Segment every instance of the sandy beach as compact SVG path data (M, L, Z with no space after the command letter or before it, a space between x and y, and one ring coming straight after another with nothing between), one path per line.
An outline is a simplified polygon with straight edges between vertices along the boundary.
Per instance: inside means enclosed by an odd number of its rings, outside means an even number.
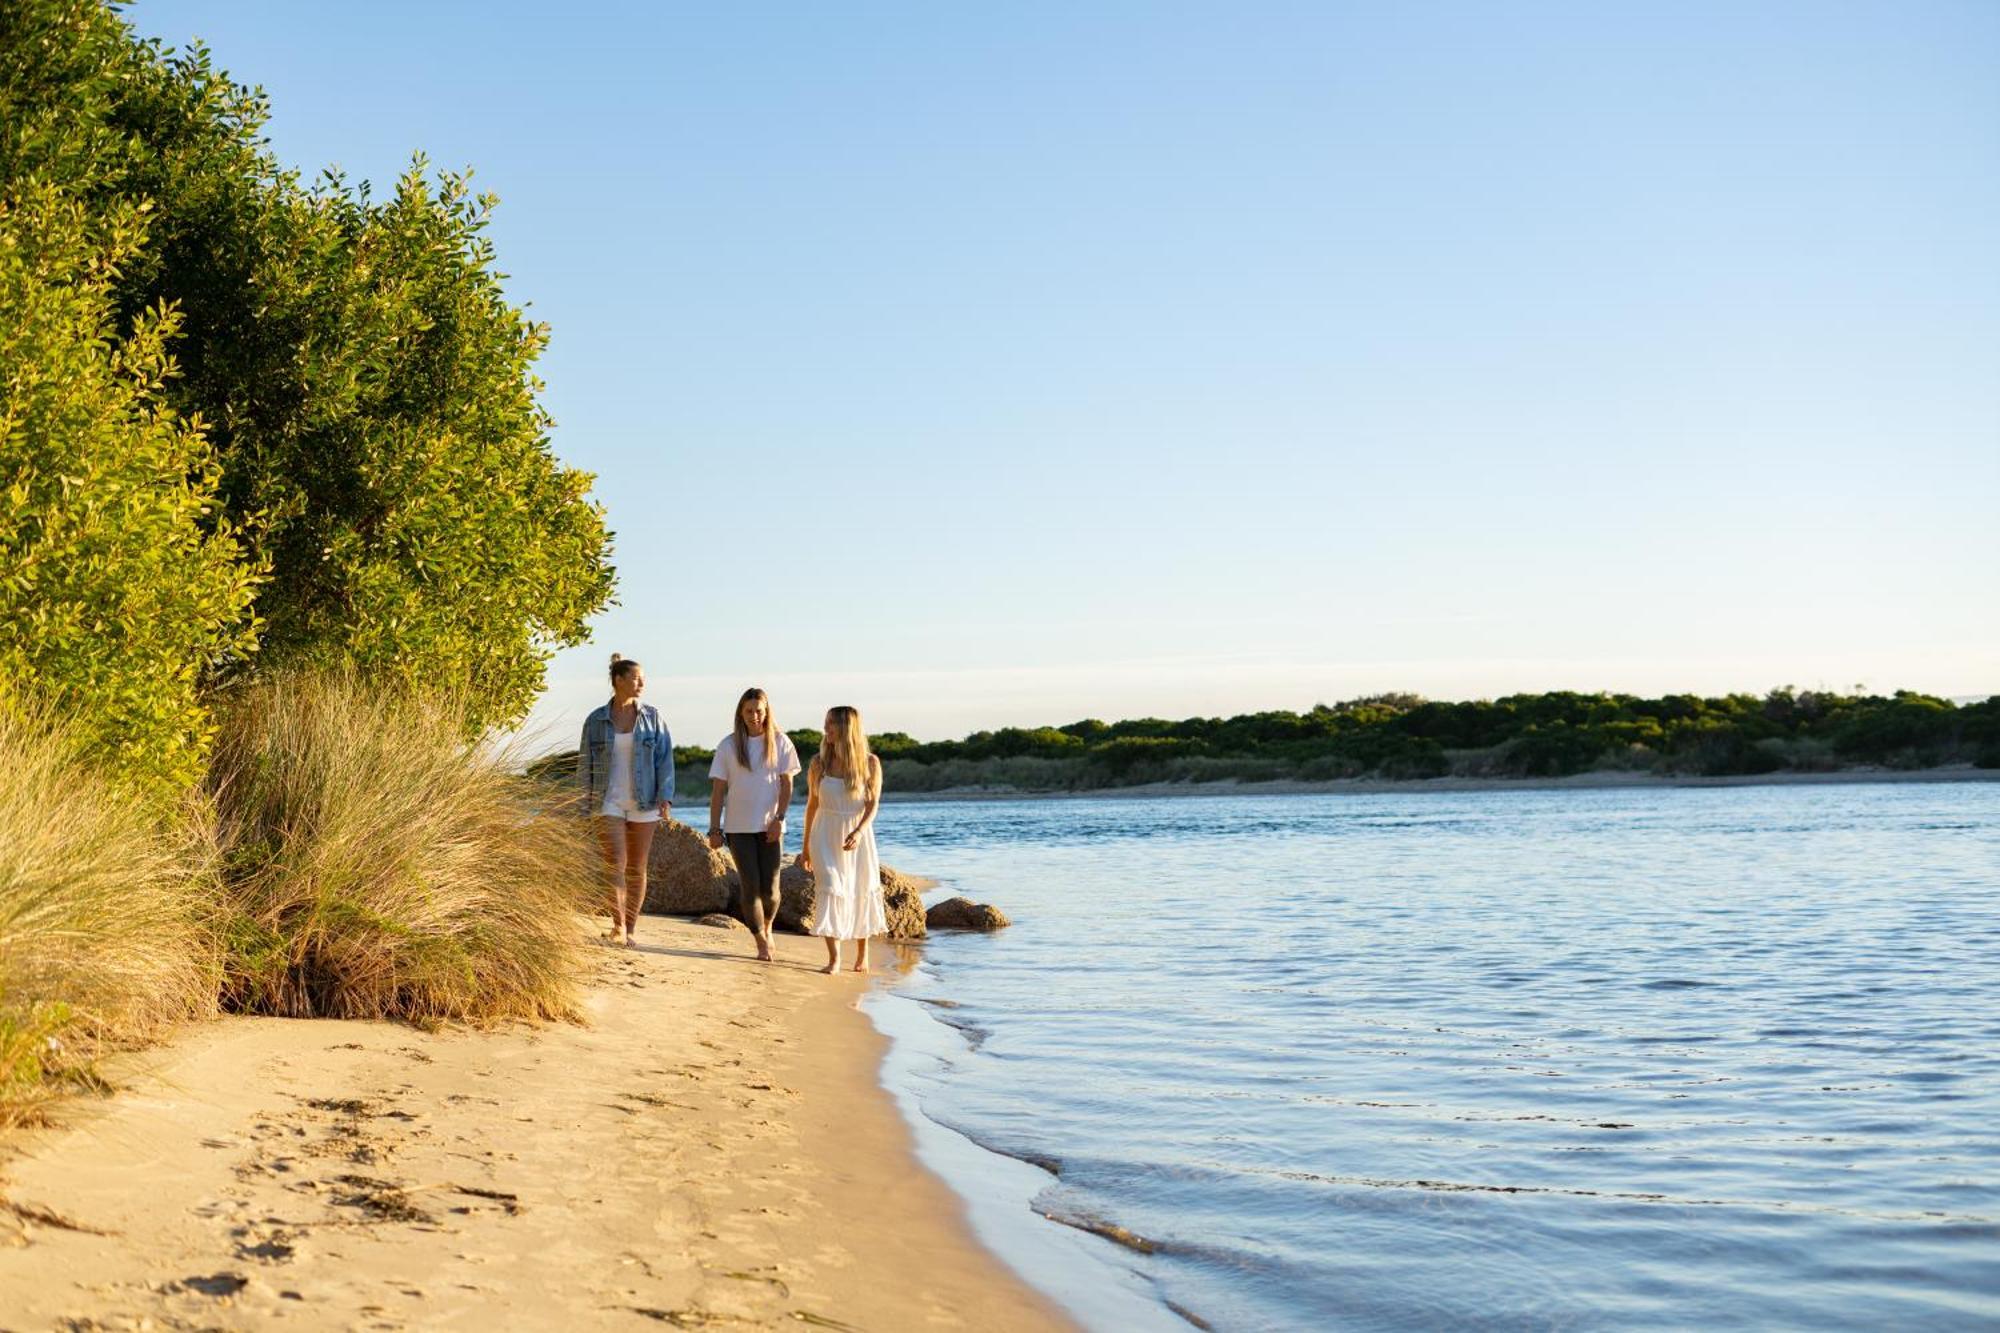
M0 1166L0 1329L765 1327L1058 1330L1075 1326L976 1243L957 1197L915 1163L907 1127L876 1079L883 1041L855 1005L870 980L818 975L819 942L781 935L777 966L754 964L746 933L647 918L638 952L604 950L585 1025L430 1033L386 1023L224 1018L118 1070L116 1096L70 1103L55 1126L14 1137ZM893 969L897 954L881 949L877 969Z

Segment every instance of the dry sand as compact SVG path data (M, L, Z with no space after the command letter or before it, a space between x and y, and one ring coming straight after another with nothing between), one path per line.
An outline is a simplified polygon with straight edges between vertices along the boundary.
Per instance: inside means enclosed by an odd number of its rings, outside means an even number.
M914 1163L907 1129L876 1077L883 1043L855 1004L868 980L818 975L819 941L781 937L778 965L753 963L747 934L647 918L640 952L605 951L586 1026L431 1034L383 1023L231 1019L208 1025L152 1060L110 1101L71 1108L66 1125L24 1136L0 1171L0 1329L200 1328L507 1329L627 1328L1042 1329L1074 1326L973 1240L957 1197ZM879 948L877 967L894 967L897 954Z

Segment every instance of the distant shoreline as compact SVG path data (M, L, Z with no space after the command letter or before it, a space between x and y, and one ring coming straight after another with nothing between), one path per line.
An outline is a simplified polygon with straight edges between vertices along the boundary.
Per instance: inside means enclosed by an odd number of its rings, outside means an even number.
M1779 772L1749 775L1706 776L1607 771L1548 778L1443 777L1395 780L1381 778L1163 783L1089 789L1046 789L956 788L930 792L884 792L886 803L1067 799L1256 796L1311 794L1450 794L1500 791L1829 785L1883 783L2000 782L2000 769L1983 769L1967 764L1915 770L1857 768L1823 772Z

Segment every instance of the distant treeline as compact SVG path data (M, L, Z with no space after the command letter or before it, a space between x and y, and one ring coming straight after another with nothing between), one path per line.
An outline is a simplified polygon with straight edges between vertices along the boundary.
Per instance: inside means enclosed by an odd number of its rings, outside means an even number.
M1962 763L2000 769L2000 695L1969 706L1904 690L1887 697L1785 688L1758 695L1640 697L1626 694L1558 692L1465 702L1430 701L1411 694L1380 695L1309 709L1181 720L1080 721L1062 726L981 731L958 741L921 742L895 731L871 737L893 790L906 792L972 788L1069 791L1154 783L1464 776L1512 778L1557 777L1595 770L1710 776L1829 771L1861 765L1911 769ZM711 750L681 746L675 751L682 798L705 795ZM819 733L804 728L789 733L805 758L818 750ZM574 755L545 759L537 769L553 777L571 770Z

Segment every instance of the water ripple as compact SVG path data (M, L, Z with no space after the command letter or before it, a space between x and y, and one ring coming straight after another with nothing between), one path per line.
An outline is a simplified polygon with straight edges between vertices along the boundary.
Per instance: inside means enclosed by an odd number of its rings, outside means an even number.
M936 938L907 990L976 1043L926 1090L928 1115L1055 1174L1036 1209L1120 1242L1175 1307L1220 1329L1486 1327L1975 1328L2000 1324L2000 939L2000 784L892 805L881 815L883 841L954 891L1001 903L1018 923L1000 938Z

